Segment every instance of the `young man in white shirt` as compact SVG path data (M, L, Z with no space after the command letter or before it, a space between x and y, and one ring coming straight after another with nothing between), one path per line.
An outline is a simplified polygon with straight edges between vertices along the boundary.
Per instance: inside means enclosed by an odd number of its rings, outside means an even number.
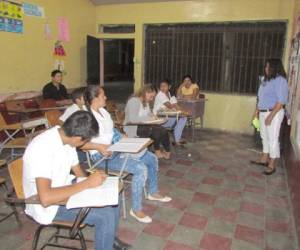
M61 124L71 115L75 112L81 110L86 110L84 99L84 97L85 87L81 87L76 89L72 92L71 97L73 104L66 109L63 114L59 117L60 123Z
M156 115L159 110L170 109L181 110L177 103L176 97L174 96L171 97L169 90L170 88L170 84L168 80L165 80L160 83L160 90L157 95L156 95L153 109L153 113ZM179 117L179 120L175 117L169 117L166 123L162 125L163 127L168 128L173 128L174 126L174 133L175 143L177 144L181 144L185 143L185 141L181 139L183 131L187 121L187 117Z
M53 205L59 202L67 200L70 196L83 190L101 185L106 179L104 172L97 171L89 176L84 180L73 185L70 180L70 171L72 170L76 177L84 177L85 173L81 170L76 152L76 147L82 146L93 137L98 135L99 129L97 121L89 112L83 111L77 111L70 116L61 127L57 126L52 128L37 136L27 147L23 157L23 189L26 198L38 194L42 205L26 205L26 213L39 223L44 224L49 224L54 220L65 220L74 221L79 209L72 209L68 210L63 206ZM119 246L120 241L116 241L115 237L118 226L119 216L119 210L118 206L109 206L101 208L92 208L86 217L84 223L95 226L95 250L105 249L127 249Z

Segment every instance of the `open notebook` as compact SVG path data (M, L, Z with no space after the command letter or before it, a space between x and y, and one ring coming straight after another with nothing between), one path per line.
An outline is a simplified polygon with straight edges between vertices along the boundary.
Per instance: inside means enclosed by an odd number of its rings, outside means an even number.
M119 185L119 178L117 177L108 177L105 181L101 186L94 188L87 189L73 195L68 199L66 206L67 209L77 208L84 207L99 207L111 205L117 205L118 203Z
M151 139L149 138L122 138L120 141L112 145L108 148L108 151L116 152L133 153L137 153L139 152L147 146L147 144L151 142Z

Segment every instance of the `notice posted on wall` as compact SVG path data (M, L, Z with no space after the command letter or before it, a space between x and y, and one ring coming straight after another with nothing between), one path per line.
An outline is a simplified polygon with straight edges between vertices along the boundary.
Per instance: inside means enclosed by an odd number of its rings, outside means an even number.
M24 15L29 16L31 16L43 18L45 17L45 14L44 7L39 6L34 4L27 3L23 3L23 11Z
M23 16L22 5L18 3L7 1L0 0L0 31L10 32L19 33L23 33Z

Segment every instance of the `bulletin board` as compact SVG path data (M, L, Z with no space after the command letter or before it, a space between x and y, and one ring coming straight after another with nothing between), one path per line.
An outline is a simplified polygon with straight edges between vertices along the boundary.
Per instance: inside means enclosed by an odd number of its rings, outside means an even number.
M18 3L12 2L10 1L0 0L0 31L18 33L23 33L23 16L22 5Z
M296 18L295 22L294 31L294 35L291 44L291 48L290 53L288 77L289 87L289 97L287 107L286 106L287 116L291 125L291 131L290 138L296 154L300 160L300 85L300 27L300 13Z

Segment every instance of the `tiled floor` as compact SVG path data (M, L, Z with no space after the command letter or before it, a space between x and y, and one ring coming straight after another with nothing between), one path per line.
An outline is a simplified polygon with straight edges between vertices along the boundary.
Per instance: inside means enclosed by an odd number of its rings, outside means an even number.
M159 175L160 191L173 197L173 201L167 204L145 201L145 211L153 217L153 223L147 225L136 222L134 219L120 220L119 235L121 239L133 245L134 250L154 250L158 249L177 250L190 250L194 249L211 250L244 250L265 249L296 250L294 231L290 209L284 170L280 167L274 175L267 177L261 174L263 168L248 164L249 160L258 157L251 137L205 130L201 130L194 143L189 143L185 149L180 149L172 161L161 161ZM23 216L24 228L18 228L13 218L0 224L0 249L30 249L33 233L36 225ZM87 228L84 233L88 239L93 239L93 229ZM2 201L2 208L5 209ZM88 245L92 248L92 243Z

